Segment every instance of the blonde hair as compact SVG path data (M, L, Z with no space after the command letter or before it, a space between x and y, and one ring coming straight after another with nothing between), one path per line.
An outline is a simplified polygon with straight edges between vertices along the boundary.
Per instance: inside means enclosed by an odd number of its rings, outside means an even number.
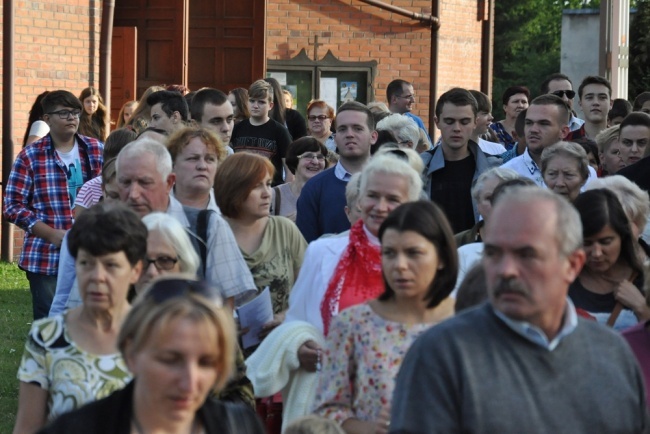
M423 183L421 175L407 162L396 156L392 156L388 155L384 155L374 156L362 172L360 184L360 196L362 196L368 191L368 182L371 176L379 173L384 174L401 176L407 180L408 186L408 196L410 201L415 201L419 199L422 189ZM399 150L404 152L404 149Z

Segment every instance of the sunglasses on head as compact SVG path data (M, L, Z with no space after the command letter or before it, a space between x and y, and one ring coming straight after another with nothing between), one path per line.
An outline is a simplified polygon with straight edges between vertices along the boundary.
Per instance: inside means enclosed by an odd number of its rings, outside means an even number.
M205 282L179 278L177 279L162 279L157 281L151 286L146 295L146 298L151 298L157 303L161 303L167 300L175 298L181 298L193 294L198 294L214 302L219 307L223 306L221 297Z
M571 90L559 90L551 93L561 98L563 98L565 94L566 95L568 99L572 99L575 97L576 93L575 91Z

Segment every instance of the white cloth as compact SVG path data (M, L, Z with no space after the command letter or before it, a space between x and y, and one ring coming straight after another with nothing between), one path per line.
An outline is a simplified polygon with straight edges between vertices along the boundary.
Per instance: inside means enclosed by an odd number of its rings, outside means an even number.
M324 346L324 339L322 333L309 323L301 321L285 321L268 335L253 354L246 360L247 370L247 375L253 386L256 397L262 397L271 396L281 391L283 400L282 432L291 421L310 414L315 397L318 384L319 372L310 373L300 367L297 354L299 347L311 339L320 346Z
M36 136L41 138L46 136L49 132L50 130L49 125L45 122L41 120L36 120L32 125L29 132L28 136Z
M455 287L451 294L452 298L456 298L457 292L460 285L464 279L468 271L475 265L481 261L484 246L484 242L476 242L461 246L457 249L459 262L458 276Z
M478 144L480 149L484 152L491 155L501 155L507 151L505 147L500 143L492 142L479 138Z

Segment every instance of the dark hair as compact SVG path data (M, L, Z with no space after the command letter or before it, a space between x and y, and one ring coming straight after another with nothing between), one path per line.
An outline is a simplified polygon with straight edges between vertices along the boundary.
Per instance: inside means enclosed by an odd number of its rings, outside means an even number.
M485 271L482 264L478 263L469 269L459 286L456 295L455 310L456 314L462 311L478 305L482 303L488 299L487 285Z
M490 200L493 207L498 199L506 192L511 188L531 186L536 186L534 181L528 178L519 176L521 177L513 179L506 180L498 184L493 191L492 196Z
M442 268L438 270L424 299L428 301L427 308L433 308L440 304L454 289L458 273L458 263L457 248L451 227L443 211L431 201L417 201L403 204L391 212L381 225L379 231L378 236L381 241L387 229L391 229L401 232L412 231L424 237L434 245ZM382 300L388 300L394 296L394 291L388 284L384 275L385 290L377 299Z
M411 83L407 81L400 79L395 79L389 83L386 89L386 97L389 104L393 96L401 96L403 92L403 86L405 85L410 87Z
M306 152L320 152L323 156L327 157L328 151L326 147L322 143L312 136L306 136L293 141L288 147L286 153L286 158L285 162L291 173L295 174L299 161L298 156L299 156ZM327 168L328 164L327 159L325 161L325 167Z
M32 126L36 121L41 120L44 113L42 103L43 98L51 92L45 91L38 95L30 110L29 114L28 123L23 140L23 147L25 146L30 134L30 130Z
M643 92L636 96L633 106L633 111L641 111L643 106L646 102L650 101L650 91L645 91L647 92Z
M184 95L184 99L185 99L188 106L189 109L192 105L193 98L194 98L197 92L198 91L190 91ZM191 113L191 109L189 115L190 119L192 118Z
M598 166L600 166L600 162L599 153L598 147L595 141L585 136L571 141L579 145L584 149L587 154L591 153L594 157Z
M137 139L137 134L131 128L122 128L112 131L106 139L104 146L103 158L105 161L114 158L116 158L120 151L129 143Z
M147 127L141 131L137 134L137 138L138 138L147 132L154 132L162 135L167 136L169 135L168 131L160 128L152 127Z
M530 102L530 106L535 105L553 105L557 106L560 113L560 117L559 121L560 125L568 125L571 117L571 111L567 103L561 98L553 94L544 94L537 97ZM564 116L561 114L564 113Z
M371 156L383 145L388 144L397 144L397 140L391 130L377 130L378 136L377 140L371 147Z
M607 224L618 234L621 239L621 250L620 255L631 268L640 275L643 273L641 264L636 253L635 246L637 241L633 239L630 222L618 199L614 193L608 189L593 189L580 194L575 200L573 204L579 213L583 228L583 238L591 237L600 232Z
M593 84L597 84L604 85L608 90L609 97L612 91L610 82L606 78L599 76L588 76L583 79L580 85L578 91L579 98L582 99L583 89L588 85Z
M633 112L626 116L620 125L619 133L619 137L625 127L630 126L644 126L650 128L650 117L647 113L641 112Z
M435 112L436 117L440 120L444 104L446 103L450 103L456 106L471 106L473 112L475 116L478 112L478 104L476 100L468 90L461 88L453 88L442 94L436 103Z
M65 90L56 90L50 92L43 98L41 103L44 115L51 112L59 105L63 107L69 107L75 109L82 110L83 108L81 101L76 96L70 92Z
M262 79L271 85L273 89L273 101L274 105L269 113L269 117L273 119L282 125L284 125L286 121L286 109L282 87L276 79L271 77Z
M524 86L512 86L507 88L504 92L502 96L502 101L503 105L507 105L511 97L517 94L523 93L522 94L526 95L527 99L530 100L530 92L528 88Z
M549 88L552 81L567 80L572 86L572 82L569 77L564 74L560 73L555 73L546 77L546 78L542 83L540 87L540 94L548 94L550 89Z
M68 245L71 255L76 258L81 248L94 256L100 256L123 251L132 266L145 257L147 246L147 228L136 213L121 203L100 203L88 209L77 218L68 235Z
M612 100L612 107L608 113L608 118L610 121L617 117L625 118L632 110L632 106L628 100L620 98Z
M211 88L205 88L198 91L194 96L190 107L191 109L191 115L192 119L198 122L202 122L203 114L206 104L211 104L216 106L220 106L228 102L226 94L219 90Z
M355 101L348 101L341 105L337 113L337 118L342 112L349 111L355 111L365 113L367 117L367 125L370 131L376 131L376 125L374 119L373 113L369 110L367 106L359 102ZM336 118L335 123L336 125Z
M174 112L178 112L181 117L181 120L186 121L189 119L189 109L185 99L181 93L174 91L161 90L153 93L147 97L146 103L151 107L159 103L161 104L161 108L167 116L171 117Z
M235 103L234 107L238 113L236 120L238 119L241 120L250 118L250 112L248 106L248 90L240 87L241 88L236 88L230 91L230 94L233 94L235 98Z
M515 121L515 130L517 134L520 138L525 136L525 124L527 109L523 109L518 115Z
M476 100L477 102L479 112L484 112L491 113L492 109L492 103L488 96L482 92L475 90L468 90Z

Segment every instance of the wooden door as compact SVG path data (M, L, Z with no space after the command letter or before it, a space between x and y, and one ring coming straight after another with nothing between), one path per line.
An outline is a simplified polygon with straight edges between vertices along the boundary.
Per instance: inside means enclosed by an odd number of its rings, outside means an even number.
M137 31L136 27L113 27L111 59L111 120L115 121L123 104L128 101L137 100L136 87Z
M189 88L194 90L204 87L213 87L225 91L238 87L248 88L253 81L264 77L265 63L265 0L193 0L189 9Z

